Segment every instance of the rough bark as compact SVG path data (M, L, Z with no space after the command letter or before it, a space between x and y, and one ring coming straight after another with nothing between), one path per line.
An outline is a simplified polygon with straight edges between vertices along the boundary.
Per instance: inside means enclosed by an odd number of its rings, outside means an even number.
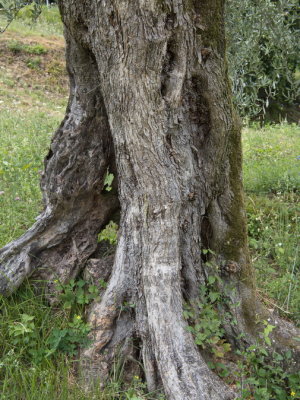
M233 303L240 304L233 309L239 325L226 327L228 339L234 342L241 331L254 337L257 327L255 323L257 312L263 313L255 297L253 270L249 261L242 190L240 130L232 110L226 68L222 0L117 0L72 0L60 0L60 6L67 44L67 59L71 84L70 100L65 120L55 135L46 161L42 187L44 195L45 209L34 226L24 236L1 251L0 292L11 292L30 274L51 282L57 275L63 281L75 276L86 264L110 280L101 301L92 305L88 312L93 342L90 348L80 351L85 380L106 378L115 357L120 355L134 366L134 359L141 356L149 389L154 391L161 382L168 399L213 400L234 398L234 393L210 371L196 346L183 318L183 303L194 299L198 294L199 284L205 283L210 272L200 251L211 248L222 279L222 289L235 288L230 294ZM97 234L118 207L120 201L121 215L119 238L112 271L93 258ZM108 167L118 178L118 195L103 193L104 177ZM291 334L284 345L291 345ZM130 310L124 304L135 304Z

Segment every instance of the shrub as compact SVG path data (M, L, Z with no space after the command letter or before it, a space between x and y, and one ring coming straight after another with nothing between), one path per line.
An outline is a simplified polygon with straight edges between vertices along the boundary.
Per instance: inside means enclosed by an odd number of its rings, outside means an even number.
M14 54L21 53L24 49L24 45L20 42L15 40L11 40L7 45L8 49L14 53Z
M26 53L38 55L46 54L48 51L43 45L39 44L31 44L33 45L28 45L24 47Z

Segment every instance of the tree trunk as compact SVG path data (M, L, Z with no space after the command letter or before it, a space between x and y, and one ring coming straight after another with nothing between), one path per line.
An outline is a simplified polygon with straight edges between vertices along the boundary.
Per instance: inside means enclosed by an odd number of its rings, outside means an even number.
M187 329L187 324L183 317L183 303L193 301L198 295L199 288L213 272L204 250L211 249L210 264L214 263L222 280L221 288L231 298L238 324L225 326L228 339L235 344L241 331L253 338L258 328L254 321L265 312L256 300L253 271L249 261L242 190L240 128L233 114L226 67L223 16L223 0L101 0L60 0L60 7L67 45L67 63L71 85L70 100L65 119L55 135L45 165L45 173L42 181L45 209L33 227L24 235L1 251L0 291L6 293L15 290L26 276L47 280L50 291L54 277L65 282L86 267L92 266L110 280L101 300L89 308L89 320L93 327L93 344L80 352L86 380L106 377L116 355L132 360L141 355L149 390L157 389L161 382L168 399L211 400L234 398L234 393L210 371ZM120 203L121 217L118 244L112 269L107 262L104 269L94 255L97 245L97 234L119 208ZM108 194L103 190L105 175L108 169L115 174L114 189ZM290 345L293 330L280 345Z

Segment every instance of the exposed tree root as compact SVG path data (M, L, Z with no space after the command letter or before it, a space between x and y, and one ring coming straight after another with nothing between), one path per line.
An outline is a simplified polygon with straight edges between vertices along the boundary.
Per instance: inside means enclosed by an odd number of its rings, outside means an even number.
M42 187L44 198L44 210L35 223L22 237L3 248L0 253L0 293L9 293L15 290L25 278L31 276L35 271L35 278L50 281L57 278L64 282L77 275L97 246L97 235L119 207L119 202L116 194L117 184L116 178L113 184L114 190L110 193L104 193L104 179L108 168L116 175L111 135L103 100L97 88L98 82L98 72L94 61L89 52L70 39L67 48L67 59L72 58L69 68L71 88L70 98L65 119L54 136L49 153L45 161L45 171L42 181Z

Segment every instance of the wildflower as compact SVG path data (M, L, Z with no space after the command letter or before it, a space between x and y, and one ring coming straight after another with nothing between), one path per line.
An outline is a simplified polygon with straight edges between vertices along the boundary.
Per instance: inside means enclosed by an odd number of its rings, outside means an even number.
M290 393L292 397L293 397L297 394L293 391L290 392L292 393Z
M81 318L80 314L79 316L78 314L76 317L77 320L80 320Z

